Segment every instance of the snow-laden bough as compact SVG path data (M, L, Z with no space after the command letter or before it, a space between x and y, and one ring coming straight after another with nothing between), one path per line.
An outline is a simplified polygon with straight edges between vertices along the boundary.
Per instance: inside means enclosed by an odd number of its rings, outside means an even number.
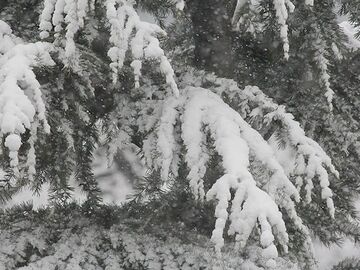
M177 175L172 164L178 161L179 142L184 144L186 152L183 157L189 169L188 178L190 187L195 197L200 200L207 199L217 201L215 215L217 219L212 237L216 249L219 253L224 243L223 235L227 222L229 222L229 234L234 235L239 249L244 247L257 223L260 227L260 244L263 249L263 257L267 259L269 267L273 267L278 252L275 241L279 243L283 251L287 252L288 237L281 211L285 211L287 215L306 238L304 244L311 255L313 249L309 231L296 212L295 204L301 200L310 201L312 189L305 187L307 194L305 199L300 197L300 184L291 180L295 178L306 179L308 187L315 178L319 179L323 199L327 202L330 215L334 217L334 208L327 170L337 176L338 174L325 152L317 143L307 136L293 116L285 111L283 106L277 105L258 88L249 86L241 90L233 80L218 78L212 74L204 78L215 85L210 90L199 87L184 87L181 98L168 97L163 103L158 122L154 120L147 130L155 129L155 134L149 135L147 145L143 150L145 156L151 156L149 166L159 168L164 182L169 181L170 175ZM257 130L246 121L260 116L264 125L271 125L274 120L279 120L287 131L284 135L287 139L289 147L293 153L295 166L290 166L279 157L280 149L274 148L270 141L266 141ZM208 144L207 135L211 136L215 151L221 156L222 164L225 174L219 178L209 190L204 189L204 179L211 151ZM254 158L269 171L269 178L264 182L257 179L250 166ZM221 98L224 94L240 106L240 113L229 106ZM193 77L185 74L182 83L189 86Z
M140 82L142 63L143 59L152 60L156 60L159 64L160 71L164 74L167 83L175 96L179 95L178 87L175 81L175 75L171 65L163 50L161 49L158 35L166 35L165 31L155 24L142 21L137 12L133 6L133 1L127 0L106 0L106 15L110 28L110 42L113 46L108 50L108 55L111 60L110 68L113 70L113 81L115 84L118 78L118 74L124 64L126 52L130 50L133 60L131 63L134 73L135 88L140 87ZM45 0L44 7L40 19L41 38L48 38L53 30L56 41L61 40L61 32L64 30L62 25L66 25L65 34L65 46L63 54L64 65L75 69L78 57L76 46L75 35L84 27L86 15L95 8L93 1L85 0ZM180 9L182 4L181 0L178 4Z
M22 144L21 137L27 130L31 130L31 141L36 137L37 122L41 122L45 133L50 133L50 127L46 118L46 109L42 96L40 84L37 80L32 68L38 66L52 66L54 63L49 54L50 48L49 44L40 42L26 44L22 44L20 40L12 36L10 27L0 20L0 43L5 45L2 49L0 56L0 133L1 137L5 137L5 145L9 150L10 159L10 164L17 176L18 174L18 152ZM34 174L35 159L34 156L33 141L31 143L28 163L30 176ZM12 43L12 46L6 45Z

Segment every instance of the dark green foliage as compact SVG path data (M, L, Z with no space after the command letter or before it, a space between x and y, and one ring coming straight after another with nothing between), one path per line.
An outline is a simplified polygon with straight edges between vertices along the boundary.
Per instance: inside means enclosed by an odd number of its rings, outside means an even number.
M356 240L360 238L360 230L353 203L354 197L359 190L359 180L357 141L360 122L358 118L358 81L360 66L358 52L349 52L344 46L345 37L338 24L334 8L334 1L327 0L321 1L314 1L314 7L305 6L305 1L292 1L296 7L294 13L289 15L289 27L290 57L287 61L283 59L283 53L277 24L271 1L263 1L260 7L261 11L259 21L264 22L265 26L264 31L252 35L248 33L238 32L232 39L232 47L235 52L233 59L236 78L240 86L257 85L267 94L275 99L278 104L285 104L288 111L294 114L295 118L300 120L308 135L320 143L332 158L340 173L340 179L332 179L331 186L335 194L334 198L337 210L334 221L326 213L326 207L322 201L318 191L314 190L314 203L309 205L298 204L298 211L306 224L325 244L340 243L343 236L348 236ZM319 79L321 75L317 63L314 58L316 51L314 42L319 37L325 46L325 56L329 61L328 71L331 77L331 86L335 93L334 106L334 112L330 114L324 95L325 91L323 84ZM265 128L259 130L265 138L275 134L280 148L285 147L283 132L280 128L269 130ZM344 1L343 12L355 14L359 8L357 1ZM217 68L216 58L212 58L215 63L207 64L207 68L220 75ZM337 59L331 44L335 44L343 55L343 59ZM207 48L207 41L200 44L195 44L195 49ZM199 23L207 27L212 26L205 21ZM198 13L193 9L189 15ZM204 32L216 31L218 27ZM237 104L231 105L241 111ZM201 11L202 5L197 7ZM179 37L186 32L182 31ZM192 33L196 36L196 30Z
M272 22L274 15L264 14L269 22L266 31L259 33L255 37L247 33L239 33L232 42L235 53L233 60L236 65L235 71L237 80L240 86L257 85L266 93L275 99L278 104L285 104L288 111L292 113L300 122L309 136L319 142L329 155L340 172L340 179L331 178L331 187L334 193L334 201L336 209L335 219L331 219L327 213L326 204L322 201L318 187L313 190L313 203L309 204L300 203L297 207L298 212L304 222L319 239L326 245L339 244L347 237L357 242L360 236L360 226L354 204L360 189L358 162L359 158L358 141L360 120L358 116L359 88L359 73L360 67L359 52L351 52L344 47L343 43L346 39L336 20L336 15L332 12L334 8L333 1L315 1L315 5L312 9L304 5L304 1L294 1L296 11L289 18L290 59L287 61L283 59L282 45L279 41L277 24ZM326 45L326 56L330 62L328 66L332 88L335 92L334 105L334 112L330 114L324 95L324 86L319 80L320 72L314 59L315 52L313 42L319 35ZM298 254L306 254L303 245L303 235L295 230L293 224L284 216L290 237L289 250L295 260L300 258ZM191 40L196 34L189 23L189 19L185 17L183 25L190 25L185 30L180 27L171 28L170 44L176 44L181 47L181 40ZM265 127L259 128L254 120L252 124L266 139L274 134L280 149L286 145L286 140L281 126L270 129ZM191 59L193 47L187 46L183 49L176 48L175 57L181 59L181 52L187 52ZM332 49L332 43L336 44L344 57L337 60ZM241 112L241 105L233 101L231 106ZM209 64L209 69L218 74L218 69ZM197 45L199 49L207 46L205 42Z
M1 19L5 21L10 25L11 25L15 35L30 41L38 41L38 35L36 34L38 30L39 15L41 14L41 10L43 2L42 0L18 0L14 1L10 0L2 0L0 3L0 13Z
M130 196L130 200L125 206L128 218L129 217L145 220L142 228L145 230L155 225L158 226L175 223L179 223L182 228L186 230L195 230L203 234L210 235L215 221L213 216L214 208L211 203L196 201L192 194L185 176L185 174L180 176L175 179L169 179L169 183L164 184L160 179L160 174L156 171L151 171L148 176L134 186L134 193ZM179 171L183 173L186 169L185 166Z
M99 207L95 217L87 218L87 208L81 207L75 204L68 204L61 207L49 208L33 211L30 205L24 205L5 211L0 211L0 238L3 244L0 248L0 266L8 270L14 270L24 266L33 267L29 269L61 269L75 267L82 269L122 269L126 270L165 269L169 267L173 269L211 269L215 266L222 267L226 269L240 269L245 260L239 258L235 258L231 252L224 252L222 258L218 258L212 249L207 248L207 239L182 227L180 223L165 224L149 227L144 233L143 226L143 219L119 218L122 213L122 209L103 206ZM253 263L247 262L247 265L252 265L252 269L262 269L257 267Z
M353 204L353 200L360 189L358 161L359 157L359 83L360 58L358 52L350 52L342 45L346 39L337 23L333 0L318 0L312 8L304 4L304 0L293 0L297 11L289 16L290 59L286 61L283 57L282 45L272 1L262 1L258 18L252 18L256 22L264 22L264 31L253 34L233 31L230 22L234 1L229 1L225 6L221 0L189 0L184 13L174 12L172 0L144 0L136 2L139 8L155 15L162 26L167 15L172 13L178 20L168 27L169 39L164 44L178 66L193 65L236 80L241 87L249 84L257 85L280 104L286 104L287 108L302 124L308 135L320 143L331 157L341 175L340 179L332 179L331 184L336 208L335 221L329 217L318 187L314 189L313 203L309 205L300 203L297 207L300 216L315 235L325 244L340 243L344 236L360 241L360 229ZM198 201L193 198L186 179L187 172L186 165L180 166L179 175L164 186L156 169L136 185L133 199L122 208L99 205L99 190L91 167L94 151L99 140L98 120L104 121L103 130L109 142L115 139L121 129L126 129L130 141L141 149L147 134L142 131L127 116L119 117L123 104L134 104L133 118L138 117L136 102L148 98L152 100L161 99L163 79L156 70L150 69L148 63L144 63L144 71L158 89L149 97L133 89L133 79L130 68L123 68L117 85L111 85L109 62L106 53L109 47L108 30L103 18L104 10L102 1L97 1L97 9L91 21L96 27L96 36L91 36L85 31L80 32L77 39L81 55L80 62L81 72L64 69L55 52L53 56L58 66L47 70L39 68L36 72L48 104L48 119L52 128L50 136L39 134L40 142L36 145L37 157L37 173L32 189L37 192L43 183L50 182L55 214L50 215L50 209L32 212L29 206L0 215L1 224L7 228L17 219L38 224L47 223L64 230L66 223L74 219L91 217L90 221L109 229L121 219L134 221L129 227L141 231L164 227L171 228L183 236L191 229L209 236L214 225L213 204ZM0 16L11 25L15 34L29 41L38 40L38 16L42 5L40 0L24 0L10 1L2 0L0 4ZM331 86L335 92L334 111L330 115L324 94L324 85L319 79L321 72L314 57L317 52L313 44L317 38L324 43L325 56L329 61L328 69L331 76ZM285 130L279 125L260 127L255 120L250 123L267 139L274 135L280 148L286 147ZM290 237L290 255L295 259L304 252L303 237L284 216ZM70 203L72 189L68 182L73 176L88 195L88 201L80 208ZM221 158L213 153L205 177L206 191L222 172L220 166ZM352 22L359 25L359 1L343 0L342 13L349 14ZM24 184L25 178L19 180L15 189L4 189L0 194L0 202L5 201ZM2 149L1 156L2 167L9 168L6 149ZM345 58L336 60L332 49L334 43ZM57 240L56 229L52 228L49 238ZM25 143L19 155L24 157L28 147ZM10 169L3 182L13 178ZM125 269L141 269L140 263ZM354 264L343 263L338 267L349 267ZM230 104L240 112L239 104ZM77 224L74 230L76 235L80 230ZM37 253L32 248L25 253ZM357 269L353 268L333 268L338 269Z
M360 260L357 258L348 258L342 261L338 264L334 266L333 266L332 270L355 270L360 269Z
M114 105L108 101L108 88L110 84L110 73L105 54L107 46L104 42L102 48L95 52L90 49L94 46L94 41L87 42L80 33L79 39L79 48L81 52L80 64L81 72L64 68L56 52L52 55L56 63L55 67L48 69L36 69L37 78L43 87L43 94L47 100L48 120L51 127L51 134L48 136L44 134L38 134L39 142L36 146L37 156L36 166L37 174L32 187L34 191L39 191L43 183L50 182L51 198L55 204L64 204L70 199L72 190L69 184L69 178L74 176L79 184L88 195L89 211L98 204L100 199L98 187L92 171L93 154L98 140L98 128L95 123ZM35 0L28 3L21 1L8 1L2 2L0 12L12 28L14 33L28 41L39 41L38 24L39 16L43 2ZM98 3L97 7L99 12L93 19L98 23L99 29L105 29L101 16L103 10L103 3ZM9 169L9 162L6 156L6 149L4 149L4 167ZM19 155L26 155L26 143ZM18 184L19 188L27 181L23 181ZM1 195L4 200L10 196ZM102 37L102 40L108 40L108 37ZM22 138L25 143L28 138Z

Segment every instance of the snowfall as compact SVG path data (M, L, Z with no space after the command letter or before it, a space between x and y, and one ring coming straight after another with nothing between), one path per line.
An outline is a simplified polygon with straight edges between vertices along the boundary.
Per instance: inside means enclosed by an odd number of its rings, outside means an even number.
M93 164L95 175L98 181L103 194L103 203L110 204L120 205L124 203L132 192L132 182L128 175L122 173L116 162L108 164L105 152L100 149L95 156ZM317 239L313 239L317 258L319 263L319 269L324 270L331 269L331 267L346 257L360 257L360 248L355 246L351 241L347 240L340 246L333 245L329 247L322 245ZM32 203L35 209L41 208L47 206L49 202L49 186L44 184L41 191L36 196L30 189L23 189L10 200L7 204L0 207L7 208L23 203L28 202ZM349 38L349 47L355 50L360 49L360 41L354 37L356 30L348 21L340 18L339 23L345 33ZM85 195L81 190L79 186L75 183L74 178L69 180L74 189L73 199L79 203L85 201ZM140 177L144 175L146 170L141 165L137 164L134 168L135 173ZM124 153L129 162L136 160L130 153ZM356 206L360 210L360 199ZM4 175L0 171L0 178ZM146 17L143 13L142 17ZM150 20L151 18L146 18Z

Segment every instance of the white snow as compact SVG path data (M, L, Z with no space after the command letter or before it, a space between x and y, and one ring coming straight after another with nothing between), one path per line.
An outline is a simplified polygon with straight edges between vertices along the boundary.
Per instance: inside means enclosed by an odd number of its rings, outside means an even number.
M44 3L44 7L41 15L40 16L40 27L39 27L42 32L40 33L40 37L43 39L49 37L49 31L51 31L53 27L52 23L51 22L52 13L54 12L56 0L45 0Z
M21 145L21 140L20 136L19 136L15 134L10 134L12 135L7 136L5 142L5 146L9 148L10 151L18 151Z
M334 92L331 88L330 83L330 76L328 70L329 62L327 58L326 57L327 52L325 48L326 48L326 44L325 41L320 37L322 36L319 29L316 29L318 38L315 40L314 47L316 49L315 54L315 60L317 63L318 67L320 70L320 81L323 85L324 86L326 91L325 94L329 107L330 113L333 109L333 105L332 103L334 96ZM339 56L338 54L334 56Z
M190 170L188 177L191 189L196 197L200 200L204 197L203 179L209 157L205 136L208 131L214 141L215 150L222 158L222 163L225 173L211 188L206 195L207 200L213 199L217 200L215 215L217 219L212 237L216 249L219 253L224 243L223 235L226 221L230 221L229 233L234 234L240 248L244 247L251 232L255 225L260 221L262 234L262 244L269 266L273 266L277 252L273 252L274 246L271 227L276 228L276 238L286 252L288 239L284 222L275 200L278 189L284 190L282 196L287 199L286 203L289 210L289 215L294 219L298 219L293 204L289 203L290 197L299 198L298 192L286 175L282 167L276 158L274 151L264 139L242 119L240 115L223 102L219 96L208 90L198 87L188 87L182 90L183 94L182 98L178 99L171 97L165 100L156 133L157 137L152 138L157 142L158 148L152 144L143 149L146 155L154 150L159 153L156 157L165 178L170 172L170 166L178 135L173 128L177 119L181 121L181 137L186 148L185 159ZM263 191L258 185L249 168L250 162L250 151L258 160L273 173ZM230 200L232 202L231 215L227 211ZM235 198L231 198L230 190L235 190ZM297 223L301 227L301 222Z
M177 120L178 112L176 109L179 103L176 98L170 98L168 103L163 107L163 111L160 120L159 130L158 135L158 139L157 143L160 150L162 163L160 166L161 170L161 176L163 181L167 182L172 161L173 161L174 153L176 150L176 144L175 139L173 135L176 121Z
M50 128L47 122L45 105L42 98L41 87L32 69L36 66L52 66L54 63L49 54L50 48L47 43L38 42L36 43L22 44L20 40L15 38L11 35L11 29L4 22L0 21L0 45L2 56L0 53L0 136L5 138L5 146L9 148L11 161L10 162L16 175L18 172L18 160L17 153L21 145L20 135L25 133L26 129L30 129L38 121L42 122L45 133L50 133ZM29 171L33 171L32 167ZM11 46L8 45L12 42Z
M288 16L288 9L290 6L290 11L292 11L294 5L290 2L291 4L287 7L285 2L287 2L284 0L273 0L277 18L278 18L278 23L280 26L280 36L283 42L284 59L288 59L289 57L289 50L288 29L287 20Z
M315 5L314 4L314 0L305 0L305 4L311 6Z
M359 29L355 27L348 21L344 21L340 23L339 22L340 27L341 27L348 38L348 47L349 47L356 50L359 48L360 48L360 40L355 37L355 35L358 31L359 33Z
M49 37L49 32L54 29L56 38L60 38L60 33L63 28L61 24L66 23L65 43L64 54L62 57L64 61L65 66L76 68L78 64L78 56L74 39L76 34L84 25L84 20L88 10L88 0L82 0L74 1L72 0L46 0L40 17L40 22L39 29L41 30L40 37L43 39Z
M124 0L107 0L107 17L111 27L111 33L110 42L114 45L109 50L108 55L112 61L110 65L113 71L113 79L114 83L117 81L118 73L123 66L126 52L127 52L130 44L132 55L134 59L131 65L134 69L135 81L135 86L137 89L140 85L139 81L141 74L142 59L154 59L160 62L160 71L165 75L166 81L175 96L179 96L178 88L174 78L174 72L170 63L160 45L157 35L167 35L160 27L153 23L142 21L135 9L133 7L131 2ZM132 37L133 30L136 34Z
M183 11L185 7L185 1L183 0L176 0L176 8L181 11Z

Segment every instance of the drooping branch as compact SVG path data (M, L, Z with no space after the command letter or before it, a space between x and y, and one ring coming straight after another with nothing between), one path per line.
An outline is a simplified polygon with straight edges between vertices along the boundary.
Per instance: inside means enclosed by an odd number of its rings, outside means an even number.
M289 0L273 0L273 4L280 29L280 37L283 43L284 58L287 59L289 58L289 48L288 29L287 20L289 15L287 14L293 12L295 7L293 3ZM236 30L238 25L242 23L243 19L243 8L248 4L253 11L257 7L253 5L259 5L258 1L242 0L238 0L234 11L232 19L232 23Z
M174 77L174 72L171 65L160 46L159 41L156 37L157 34L166 35L165 31L158 26L154 24L142 21L130 2L122 0L107 0L107 16L111 26L111 34L110 41L114 46L109 50L108 54L112 61L111 66L114 76L113 80L116 81L118 72L122 67L125 59L125 55L129 48L129 42L131 49L132 55L134 59L131 64L134 70L135 78L135 87L140 87L139 80L141 75L142 59L157 59L160 63L160 70L165 76L167 84L169 85L175 96L179 95L177 86ZM132 35L134 30L136 35L132 36Z
M161 47L157 35L166 35L165 31L155 24L142 21L133 6L133 2L126 0L106 0L107 19L110 25L110 42L113 46L109 50L108 55L112 62L110 66L113 72L113 79L114 83L117 81L118 73L123 66L127 51L131 49L131 54L134 59L131 64L134 71L135 83L136 88L140 86L139 80L141 75L142 61L145 59L150 60L154 59L159 62L160 70L164 75L167 83L175 96L179 95L178 89L174 77L174 72L170 63ZM65 32L65 46L63 55L63 59L65 66L76 68L78 59L75 36L81 29L85 27L85 19L88 13L93 7L93 2L86 0L48 0L44 2L44 7L40 19L41 38L45 38L49 37L49 33L54 29L56 38L61 41L61 36L63 29ZM65 23L66 29L62 28Z
M150 167L157 166L162 172L162 177L165 182L172 175L176 175L178 167L170 165L178 162L178 152L182 144L185 148L184 158L189 170L187 177L194 197L201 200L206 193L208 198L217 200L216 216L218 220L212 238L218 251L222 246L224 240L222 236L226 222L230 222L229 233L235 234L240 248L244 246L255 224L259 223L263 235L261 244L271 266L276 254L272 240L272 236L287 250L287 235L279 220L283 220L279 208L284 210L295 226L304 236L304 247L308 252L308 259L313 260L313 250L310 233L297 213L295 205L299 200L308 201L314 191L312 182L318 177L323 199L327 202L330 215L334 217L334 206L332 200L332 193L329 186L329 173L338 174L325 152L317 143L307 136L293 116L285 111L284 107L276 104L256 87L249 86L241 90L233 80L218 78L213 75L195 71L185 71L179 83L184 86L182 98L167 97L160 108L154 106L150 118L141 118L146 127L148 134L143 150L144 154L150 162L146 164ZM276 127L281 126L281 131L294 158L293 162L285 162L281 155L282 150L273 146L271 140L267 141L256 130L262 131L263 127L272 125ZM204 188L205 174L212 150L221 156L222 166L225 172L209 191ZM258 179L253 169L260 164L269 172ZM306 194L304 198L300 198L300 178L306 180ZM148 112L151 107L159 103L154 101L144 101L149 107L145 106L144 112ZM257 208L259 200L265 201L269 208ZM233 109L223 102L220 96L226 97ZM213 148L209 149L208 135L212 138ZM269 231L269 226L276 226L274 232ZM198 87L204 84L212 91ZM226 212L231 204L230 213ZM187 87L192 84L196 87Z
M322 198L326 201L330 215L334 217L335 211L330 188L328 171L338 178L339 174L332 163L330 158L318 143L306 136L305 132L294 118L292 114L286 112L284 106L276 104L272 99L268 97L256 86L248 86L240 90L235 81L216 77L212 75L207 78L216 86L214 91L220 95L227 95L229 99L238 103L237 108L244 118L247 118L254 123L259 119L262 126L271 126L275 121L280 122L285 131L281 135L286 138L286 142L293 153L294 158L294 162L288 162L288 164L282 164L288 176L295 177L299 190L306 181L306 201L310 203L313 189L313 180L318 176L322 193Z
M15 44L14 41L13 46L9 46L8 49L3 50L4 54L0 56L0 130L1 137L5 136L5 146L9 149L11 161L10 165L18 175L18 152L22 144L21 139L21 135L25 133L27 129L33 129L32 134L37 133L31 126L37 125L36 121L42 122L45 133L50 133L50 127L47 122L44 102L40 88L40 84L37 80L33 70L34 66L52 66L54 63L49 54L49 46L45 43ZM10 42L9 38L11 33L9 28L4 28L7 32L0 33L3 38L0 42L0 47L6 48L6 44ZM5 25L1 20L0 24ZM33 172L33 167L29 170ZM9 36L6 39L5 35Z
M276 150L234 110L224 103L218 95L208 90L201 88L187 87L182 90L183 96L179 99L170 97L164 101L160 114L159 120L152 123L148 128L150 132L143 149L144 156L148 156L150 161L147 165L151 167L155 165L162 171L162 177L165 182L171 174L176 175L172 163L177 162L178 143L183 143L186 150L184 159L189 169L188 179L192 192L197 199L202 200L205 194L208 200L216 198L217 202L215 215L217 219L212 239L218 252L224 244L223 234L226 222L230 222L229 233L235 234L239 249L244 247L255 225L259 222L261 230L261 246L268 265L273 266L278 252L273 241L278 240L286 253L288 238L284 223L279 208L284 209L295 225L306 237L305 245L311 254L312 247L310 233L296 212L295 203L300 200L299 192L290 180L277 156ZM225 174L217 180L210 190L204 190L204 178L209 158L209 152L207 143L205 139L206 134L210 134L213 140L215 150L221 157ZM250 155L257 160L270 171L269 178L263 183L258 182L250 168ZM291 125L296 123L293 119L289 119ZM231 213L227 210L231 203ZM222 84L224 88L230 85ZM276 228L273 232L270 227Z

